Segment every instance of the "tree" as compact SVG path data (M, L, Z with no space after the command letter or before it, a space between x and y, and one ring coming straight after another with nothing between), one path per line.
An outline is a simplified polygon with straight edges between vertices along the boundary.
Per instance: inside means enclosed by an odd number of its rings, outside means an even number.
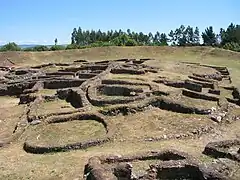
M182 25L174 31L172 29L169 33L169 35L170 39L169 39L173 46L174 45L183 46L187 46L198 45L200 42L199 34L199 30L197 26L194 31L194 28L188 25L186 28L184 25Z
M204 42L203 44L207 46L215 46L217 43L217 37L213 30L213 28L214 27L210 26L209 27L208 26L202 34L202 37Z
M50 50L53 51L61 50L65 50L65 47L60 45L53 45L55 46L51 46Z
M128 46L136 46L137 44L137 42L129 37L126 41L125 45Z
M90 35L90 43L92 43L96 42L96 32L93 30L91 30Z
M146 38L143 32L140 32L138 35L138 39L137 37L139 45L146 45Z
M96 34L96 41L101 41L102 39L102 33L100 29L99 29Z
M107 32L107 40L108 42L112 40L113 38L113 30L111 30Z
M148 35L149 45L153 45L153 35L150 31Z
M77 31L76 28L74 28L72 33L71 36L71 44L76 44L77 35Z
M112 44L118 46L133 46L137 45L137 43L134 39L130 38L127 34L123 33L125 34L122 34L119 36L115 38L111 41Z
M173 45L185 46L186 45L188 40L187 39L187 33L188 29L186 29L184 25L181 25L180 27L175 30L176 31L171 30L169 34L170 40L171 41Z
M175 33L175 38L177 42L177 45L181 46L185 46L187 43L187 38L186 34L185 27L186 26L182 25L180 27L175 30L174 35Z
M235 51L240 52L240 44L239 43L231 42L232 43L227 43L222 47L225 49L231 50Z
M33 51L35 50L31 47L27 47L29 48L24 48L23 51L27 51L28 52Z
M223 46L228 43L235 43L240 44L240 25L234 25L232 22L228 27L226 31L222 28L220 29L221 45Z
M57 38L55 38L54 43L55 41L55 46L56 46L58 42Z
M165 46L168 45L167 41L168 43L168 38L166 34L165 33L161 33L160 36L160 37L159 41L161 46Z
M221 45L223 48L231 50L240 52L240 25L235 25L232 23L228 26L227 30L225 30L222 28L220 29L220 33Z
M12 42L11 42L7 44L6 44L3 46L2 46L0 50L3 51L20 51L21 49L16 43Z
M167 35L171 38L169 39L173 46L174 45L176 44L176 40L174 31L172 29L169 34Z
M154 34L150 33L146 34L142 32L135 32L128 28L125 32L120 29L118 30L109 30L104 32L100 30L82 30L80 26L78 29L74 28L72 33L71 40L71 46L67 46L66 49L91 47L115 45L120 46L146 45L150 45L161 46L166 45L170 42L171 45L184 46L195 46L200 45L200 33L198 26L194 28L190 26L181 25L181 26L175 29L170 31L168 35L164 33L157 32ZM224 48L238 51L240 43L240 26L231 23L225 31L222 27L218 35L213 32L213 27L207 27L201 35L203 39L205 45L215 46L217 45ZM52 49L53 50L57 49L54 46Z
M75 42L77 45L86 45L84 41L84 33L81 28L82 27L79 27L76 33Z
M134 39L137 43L138 45L139 43L139 36L137 32L135 33L136 32L132 32L132 39Z
M127 29L127 34L130 38L132 34L131 35L131 30L129 29Z
M50 49L48 47L43 45L41 45L33 47L33 51L47 51Z
M65 49L67 50L72 49L79 49L81 47L79 45L75 44L70 44L68 45L67 45Z
M186 44L184 45L192 46L194 43L194 32L192 27L188 26L187 25L186 31L185 29L184 33L186 37Z
M199 45L200 43L200 36L199 29L197 26L194 31L194 33L193 37L194 35L193 40L193 44L195 45Z

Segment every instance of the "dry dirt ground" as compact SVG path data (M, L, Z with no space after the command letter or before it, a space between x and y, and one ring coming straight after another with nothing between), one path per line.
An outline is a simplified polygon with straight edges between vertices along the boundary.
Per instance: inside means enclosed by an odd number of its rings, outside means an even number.
M129 155L141 152L173 149L187 153L197 159L206 166L213 164L217 159L201 153L209 142L240 139L240 102L237 90L240 85L240 54L215 48L203 47L182 48L178 47L107 47L53 52L14 52L0 53L0 175L0 179L70 179L75 180L84 178L84 168L90 157L105 155ZM231 165L225 175L236 180L240 178L240 163L229 159ZM153 160L143 162L133 161L132 165L135 172L145 172L149 165L159 161ZM211 89L221 94L209 93ZM5 67L13 66L12 71ZM127 58L121 61L116 60ZM240 144L236 145L240 149ZM47 65L39 67L43 64Z

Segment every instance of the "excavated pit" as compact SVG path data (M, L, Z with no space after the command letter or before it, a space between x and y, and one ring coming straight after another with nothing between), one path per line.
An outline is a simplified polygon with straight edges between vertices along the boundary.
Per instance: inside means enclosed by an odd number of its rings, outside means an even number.
M149 89L149 87L135 87L137 86L133 87L129 86L111 85L101 85L97 87L98 92L101 92L98 94L103 94L109 96L134 96L134 93L136 94L139 93L143 93L144 91L148 91ZM133 94L131 94L132 92Z
M89 103L85 96L85 94L82 90L78 89L80 90L65 89L61 89L57 91L57 94L58 98L63 99L64 99L69 103L75 108L81 108L87 106L88 106Z
M210 167L206 168L189 155L185 153L172 150L165 150L167 151L152 152L148 152L131 156L124 156L120 157L116 156L104 157L93 157L89 159L88 164L85 165L84 174L87 180L92 180L109 179L113 180L122 179L154 179L191 179L207 180L214 179L219 180L228 179L223 175L215 171ZM139 169L135 167L139 163L143 163L149 160L154 160L158 160L148 164L149 167L141 172L139 172Z
M142 100L147 96L143 93L138 93L135 91L140 91L140 89L136 89L120 86L90 86L87 91L87 96L89 100L91 103L92 104L96 106L101 106L117 104L121 104L133 102L138 100Z

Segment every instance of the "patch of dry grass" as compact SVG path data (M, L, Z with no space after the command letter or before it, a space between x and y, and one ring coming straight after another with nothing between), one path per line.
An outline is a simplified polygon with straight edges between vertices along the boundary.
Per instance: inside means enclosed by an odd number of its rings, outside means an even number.
M64 112L74 111L75 109L72 105L64 100L61 100L60 99L56 100L47 102L43 102L39 104L38 108L36 110L36 114L40 116L49 114L53 113L57 113Z
M209 101L201 99L197 99L181 95L177 97L174 97L173 95L172 99L175 100L175 101L190 107L194 107L202 109L211 109L213 107L217 108L217 102L215 101Z
M158 109L156 108L151 109L153 110L149 110L135 114L132 114L127 116L123 116L111 117L111 121L118 127L116 134L118 139L144 140L146 138L151 137L155 138L164 136L165 134L168 138L171 135L191 133L195 129L215 124L205 116L198 115L186 114L176 113Z
M0 106L1 109L5 108L9 108L17 106L19 102L19 98L8 96L0 96L0 103L1 101Z
M33 144L43 146L59 146L68 144L73 143L85 141L99 138L104 137L106 134L105 128L102 124L97 122L93 120L75 120L73 121L66 122L60 123L46 124L34 126L30 126L25 133L26 137L27 137L27 141L30 141L32 145Z
M0 115L1 113L0 120L0 142L5 140L7 138L11 137L11 135L12 135L16 125L19 121L22 114L23 114L25 106L23 105L18 106L19 99L14 97L4 97L0 96Z
M231 124L227 127L223 127L222 134L217 136L215 135L204 135L199 139L173 140L157 142L132 141L132 140L122 142L118 141L110 142L101 146L89 148L88 150L81 150L51 154L39 155L26 153L22 148L22 142L16 143L7 148L0 149L0 168L1 172L0 179L18 180L23 179L40 179L38 180L51 179L56 180L60 179L65 180L77 178L81 180L85 164L87 163L89 157L100 155L108 155L112 154L119 155L119 154L123 155L134 154L139 152L143 152L151 150L156 150L175 149L181 151L187 152L191 155L194 156L204 162L208 162L213 159L201 154L205 146L209 141L214 140L214 141L235 138L237 133L239 132L240 123L239 121ZM135 167L142 169L147 166L149 162L145 163Z
M42 89L37 92L35 93L38 95L46 95L51 96L56 94L57 90L55 89Z

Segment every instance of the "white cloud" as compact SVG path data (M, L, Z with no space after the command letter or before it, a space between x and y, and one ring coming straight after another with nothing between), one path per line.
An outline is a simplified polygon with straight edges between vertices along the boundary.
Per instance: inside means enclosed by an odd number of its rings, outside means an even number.
M0 40L0 45L6 44L7 42L3 40Z

